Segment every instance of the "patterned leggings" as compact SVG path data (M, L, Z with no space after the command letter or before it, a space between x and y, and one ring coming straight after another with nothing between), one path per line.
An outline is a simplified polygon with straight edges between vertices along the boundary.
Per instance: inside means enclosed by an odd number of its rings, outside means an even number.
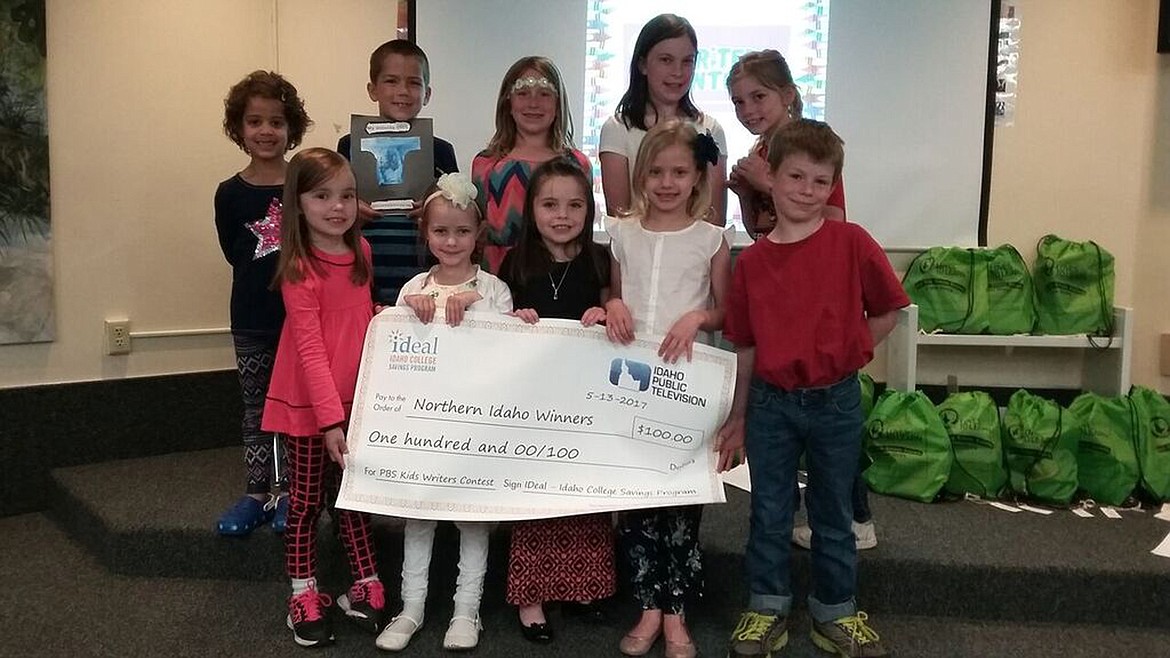
M335 498L339 481L337 465L330 460L322 436L305 437L285 436L291 484L285 541L286 547L286 568L290 579L304 579L316 577L316 544L318 519L325 504L327 489L331 500ZM345 510L336 510L340 527L342 543L345 547L354 579L358 580L377 575L375 556L370 535L368 514Z
M683 614L687 600L700 596L703 585L702 554L698 536L703 506L682 506L668 508L641 510L621 514L619 527L620 549L628 567L635 598L643 610L659 609L668 614Z
M241 388L243 404L242 431L247 479L246 492L250 494L268 494L272 489L272 478L276 459L283 459L283 455L274 455L274 434L261 431L262 413L274 363L276 348L276 337L258 337L233 335L237 368ZM281 476L280 489L285 491L287 478L283 467L279 469Z

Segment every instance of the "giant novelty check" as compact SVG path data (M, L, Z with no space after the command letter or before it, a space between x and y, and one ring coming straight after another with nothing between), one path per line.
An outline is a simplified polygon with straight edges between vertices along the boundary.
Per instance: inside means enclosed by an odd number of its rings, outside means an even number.
M584 328L576 321L543 319L534 326L500 315L469 314L458 328L447 327L440 318L423 326L409 309L389 309L375 316L367 331L347 441L349 451L337 507L400 517L459 520L520 520L616 510L724 501L723 487L715 470L714 435L730 409L736 366L734 354L696 343L693 361L666 364L657 355L658 342L641 338L626 347L608 342L603 328Z

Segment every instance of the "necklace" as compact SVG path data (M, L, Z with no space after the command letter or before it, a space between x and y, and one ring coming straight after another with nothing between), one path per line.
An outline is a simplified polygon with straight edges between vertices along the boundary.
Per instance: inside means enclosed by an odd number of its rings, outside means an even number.
M553 293L553 300L555 301L559 300L559 291L564 282L570 267L572 261L568 261L562 274L559 281L554 281L551 270L548 273L550 283Z

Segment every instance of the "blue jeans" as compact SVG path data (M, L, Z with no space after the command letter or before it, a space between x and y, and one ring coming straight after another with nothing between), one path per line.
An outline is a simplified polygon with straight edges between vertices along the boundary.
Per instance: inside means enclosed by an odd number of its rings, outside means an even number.
M750 533L745 558L750 595L749 609L788 615L791 609L790 544L795 506L796 476L800 454L805 453L810 480L804 496L812 536L812 591L808 601L811 617L821 623L856 613L856 546L852 529L854 481L858 471L862 420L859 381L854 374L830 386L785 391L757 379L751 383L746 421L746 446L752 485Z
M852 489L852 516L854 523L863 524L871 521L873 517L868 498L869 488L862 475L863 468L859 465ZM799 511L800 505L799 487L794 492L794 509Z

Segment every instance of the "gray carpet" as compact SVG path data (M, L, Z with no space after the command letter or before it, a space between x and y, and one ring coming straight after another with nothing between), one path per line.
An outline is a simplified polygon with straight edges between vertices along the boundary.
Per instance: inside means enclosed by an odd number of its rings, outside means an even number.
M247 540L224 540L211 531L217 513L238 495L239 449L219 449L54 470L53 525L42 514L0 519L0 607L0 655L283 655L296 650L283 623L284 584L280 540L263 528ZM901 656L1071 656L1170 655L1170 625L1165 618L1165 602L1170 600L1170 560L1148 553L1170 529L1149 512L1124 512L1123 520L1081 519L1064 510L1050 516L1011 514L970 502L927 505L873 495L880 546L861 554L859 598L879 631ZM610 603L613 622L598 629L549 611L559 639L550 647L535 647L520 640L513 610L502 602L508 526L502 523L494 535L483 609L486 629L478 656L617 656L616 643L637 612L620 596ZM706 508L702 531L708 579L705 599L693 609L690 624L704 655L719 656L746 596L741 556L747 529L747 494L728 489L728 504ZM428 621L406 655L439 655L454 580L454 529L444 523L436 547ZM396 522L380 521L376 527L382 576L390 593L397 592L402 536ZM339 593L347 583L343 557L324 524L321 579L326 589ZM370 638L341 625L335 654L375 655ZM808 622L798 609L789 656L818 655L807 638ZM807 584L808 554L797 550L792 564L800 592Z
M283 624L283 582L239 582L211 579L129 577L109 573L43 514L0 518L0 639L0 657L248 656L257 658L301 655ZM1081 624L1076 626L1017 622L981 622L932 617L925 609L920 616L874 616L873 621L900 658L939 656L959 658L1027 657L1114 658L1121 656L1166 656L1170 645L1170 631ZM559 636L551 646L535 647L520 640L511 611L502 605L485 605L485 631L475 656L533 658L617 656L616 644L633 611L618 608L619 621L599 629L551 616ZM720 656L729 628L713 620L727 615L697 609L690 620L704 656ZM371 638L348 626L340 625L335 646L310 653L325 656L387 656L374 648ZM448 655L440 649L445 610L434 604L432 617L404 655L422 657ZM780 655L796 658L820 656L807 638L807 621L797 617L790 647Z

